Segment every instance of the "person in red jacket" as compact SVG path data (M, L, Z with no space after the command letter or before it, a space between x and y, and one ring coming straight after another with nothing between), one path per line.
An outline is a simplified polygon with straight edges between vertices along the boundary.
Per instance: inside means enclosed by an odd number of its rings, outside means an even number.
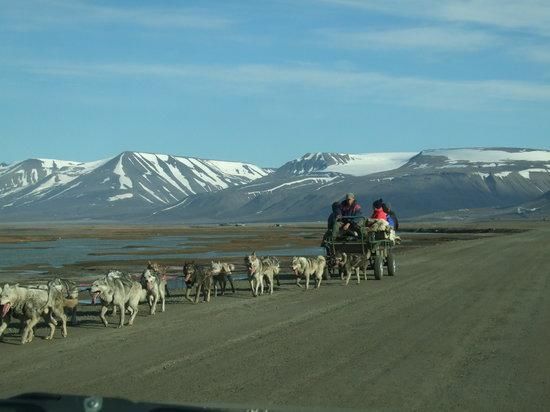
M373 212L371 216L371 218L376 219L387 220L387 214L384 212L383 207L383 199L379 199L374 202L373 203Z

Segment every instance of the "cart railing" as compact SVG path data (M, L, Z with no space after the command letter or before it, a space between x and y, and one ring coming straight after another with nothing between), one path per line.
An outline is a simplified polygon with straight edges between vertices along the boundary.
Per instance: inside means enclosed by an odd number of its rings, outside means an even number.
M366 232L361 222L357 237L352 238L344 236L342 237L338 235L337 225L335 224L333 228L329 231L330 235L323 240L323 246L327 249L327 253L333 255L340 249L345 249L353 253L360 253L364 254L369 250L376 249L380 247L389 247L393 246L393 243L379 232ZM365 220L368 218L364 216L340 216L335 221L340 223L351 220Z

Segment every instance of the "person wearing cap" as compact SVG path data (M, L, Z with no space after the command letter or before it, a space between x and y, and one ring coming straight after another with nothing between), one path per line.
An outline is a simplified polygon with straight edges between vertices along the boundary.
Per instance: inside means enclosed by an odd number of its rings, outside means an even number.
M342 229L344 232L351 231L356 237L359 230L359 222L355 219L345 219L346 216L361 216L361 206L356 202L354 193L347 193L345 200L341 202L340 207L341 216L344 216Z

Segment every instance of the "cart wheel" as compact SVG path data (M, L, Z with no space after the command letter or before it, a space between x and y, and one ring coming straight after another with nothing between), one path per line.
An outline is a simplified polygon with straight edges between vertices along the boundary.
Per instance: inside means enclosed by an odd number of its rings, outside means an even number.
M375 277L377 280L381 280L383 276L383 272L384 260L382 256L380 255L376 255L374 259L374 273Z
M387 260L388 276L393 276L395 275L397 270L397 266L395 258L392 252L390 251L389 250Z

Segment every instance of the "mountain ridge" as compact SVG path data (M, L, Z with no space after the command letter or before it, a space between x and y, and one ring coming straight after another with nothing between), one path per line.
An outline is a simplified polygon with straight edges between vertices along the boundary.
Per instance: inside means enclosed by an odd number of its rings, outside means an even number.
M178 201L192 194L224 189L236 185L244 184L268 174L265 170L252 164L219 160L204 160L199 158L125 151L112 158L94 162L81 163L51 159L30 159L17 163L6 169L0 171L0 211L4 214L20 214L31 216L38 213L35 209L49 209L54 211L49 216L56 217L59 211L66 210L63 214L73 218L85 217L94 218L140 214L161 204L165 205ZM114 206L122 202L124 206Z
M321 220L330 213L330 204L339 199L348 191L355 192L367 213L373 200L382 197L394 204L403 216L411 217L441 210L449 210L478 205L487 206L509 206L537 197L544 188L550 189L550 165L545 163L550 157L550 151L520 148L507 150L511 153L537 152L542 157L534 162L526 159L500 162L502 164L492 164L492 158L469 164L461 164L449 159L433 155L438 153L423 151L410 158L408 162L398 168L360 176L356 176L316 170L307 174L275 173L250 184L224 192L213 193L189 199L179 207L172 207L167 211L156 211L155 218L162 220L185 220L197 220L214 222L220 219L239 221L292 220ZM222 213L208 205L216 205L222 203L228 206ZM302 156L304 163L312 160L311 153ZM289 162L295 168L298 158ZM485 149L473 149L480 152Z
M433 212L475 206L476 202L485 207L502 207L529 202L550 189L550 151L541 149L515 148L457 148L453 149L428 149L418 152L372 153L354 154L323 152L309 153L285 163L275 170L246 163L142 152L125 151L111 158L93 162L77 162L52 159L27 159L0 170L0 219L67 219L165 221L227 221L318 220L328 214L328 206L348 191L355 191L366 209L371 200L383 196L400 209L405 216L422 215Z

